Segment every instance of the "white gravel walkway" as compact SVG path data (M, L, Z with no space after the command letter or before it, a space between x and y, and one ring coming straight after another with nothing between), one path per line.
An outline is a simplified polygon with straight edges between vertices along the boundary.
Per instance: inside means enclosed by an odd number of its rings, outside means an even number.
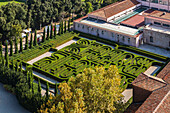
M16 96L8 92L3 88L3 84L1 82L0 85L0 113L30 113L19 104L17 99Z

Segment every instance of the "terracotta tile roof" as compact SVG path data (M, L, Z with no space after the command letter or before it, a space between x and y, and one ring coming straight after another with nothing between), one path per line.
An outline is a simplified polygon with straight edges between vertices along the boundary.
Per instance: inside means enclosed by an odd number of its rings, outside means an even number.
M170 61L164 68L157 76L155 80L155 77L145 77L148 75L143 74L143 73L138 76L136 80L132 83L132 85L136 85L140 87L148 90L152 90L152 92L149 96L137 110L135 109L131 109L131 107L130 107L126 110L135 110L132 112L138 113L142 113L146 112L153 113L168 113L170 110L170 86L169 82L170 78ZM165 82L162 82L163 81Z
M151 9L150 9L146 11L145 10L144 15L146 15L148 18L149 16L163 19L168 20L170 20L170 13L162 11L155 10Z
M155 90L163 87L166 86L166 83L163 81L159 79L158 79L155 77L150 76L143 73L142 72L139 76L139 78L137 77L132 83L133 86L136 86L149 91L154 91Z
M136 15L126 20L121 22L121 24L122 24L130 26L139 28L140 27L144 25L144 16L138 15Z
M123 1L114 3L103 8L102 8L90 13L90 15L96 16L99 17L105 18L105 19L114 15L123 11L136 5L140 3L135 0L125 0Z

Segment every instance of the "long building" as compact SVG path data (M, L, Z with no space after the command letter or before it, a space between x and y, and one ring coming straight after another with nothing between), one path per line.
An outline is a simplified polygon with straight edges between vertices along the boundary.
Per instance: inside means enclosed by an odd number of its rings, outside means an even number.
M94 35L103 38L107 39L128 45L137 47L141 44L146 43L161 47L170 49L170 22L170 13L168 13L169 9L169 0L163 0L168 2L168 5L163 4L159 4L160 2L159 0L158 5L152 5L152 3L148 3L151 5L144 4L145 1L137 0L139 1L133 0L122 0L124 1L114 3L90 13L87 15L74 21L74 30ZM165 5L165 8L161 6L161 5ZM161 7L156 7L159 5Z

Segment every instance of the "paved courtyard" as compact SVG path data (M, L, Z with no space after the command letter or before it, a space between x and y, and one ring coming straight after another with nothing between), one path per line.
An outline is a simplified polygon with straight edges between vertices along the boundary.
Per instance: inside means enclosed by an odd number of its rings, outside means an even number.
M30 113L19 104L17 99L16 96L8 92L3 88L3 84L1 82L0 85L0 113Z

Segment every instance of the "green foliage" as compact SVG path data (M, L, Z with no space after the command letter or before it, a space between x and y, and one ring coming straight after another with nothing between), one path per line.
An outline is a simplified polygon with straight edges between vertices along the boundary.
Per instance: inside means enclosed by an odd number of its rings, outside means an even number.
M20 52L23 52L23 48L22 37L20 37Z
M31 34L30 45L30 49L34 48L33 47L33 35L31 30Z
M26 38L25 43L26 41L25 46L25 50L27 50L29 45L28 44L28 34L26 34Z
M15 40L15 54L18 54L18 41L16 37Z
M64 32L64 24L62 19L61 24L61 34L65 33Z
M68 31L67 30L67 26L66 21L65 19L64 26L64 32Z
M2 42L0 42L0 55L3 55L2 50L3 52L2 43Z
M34 38L34 46L37 46L37 31L35 29Z
M50 38L51 40L53 37L53 25L51 23L51 27Z
M70 31L70 25L71 19L69 17L68 24L68 31Z
M49 96L49 85L47 81L46 86L46 97L48 100Z
M47 32L47 40L49 40L50 36L49 35L50 29L49 31L49 27L48 25Z
M14 41L10 40L10 56L13 56L13 42Z
M45 28L44 28L42 40L42 42L45 42L46 38L45 32Z
M9 68L9 61L8 48L8 43L6 39L5 44L5 57L6 63L6 67Z
M54 39L56 37L57 33L56 25L55 23L54 30Z

